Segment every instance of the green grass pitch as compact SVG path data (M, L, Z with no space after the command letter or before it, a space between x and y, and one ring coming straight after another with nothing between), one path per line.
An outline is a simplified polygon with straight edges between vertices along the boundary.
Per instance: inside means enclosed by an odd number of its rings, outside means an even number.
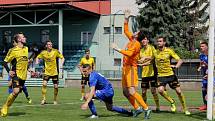
M47 105L40 105L41 97L41 87L28 87L29 94L33 101L32 104L28 104L23 93L20 94L13 104L9 110L9 115L6 117L0 117L0 120L7 121L82 121L91 120L87 118L91 115L89 110L84 111L80 109L80 106L83 102L79 100L80 98L80 89L76 87L77 88L60 88L59 91L58 105L53 105L53 88L48 88L47 95ZM186 116L182 113L180 109L181 105L174 91L169 91L170 95L174 98L177 104L178 108L176 113L171 113L169 110L169 104L160 96L161 113L157 113L153 112L149 121L201 121L206 120L206 112L199 112L196 108L202 104L201 91L188 91L184 92L186 98L187 104L191 111L192 115ZM140 114L137 118L129 117L119 114L107 111L103 103L99 101L95 101L95 103L99 117L98 119L94 119L92 120L105 121L132 121L143 120L144 115ZM132 109L128 102L122 94L121 88L117 88L119 89L115 89L114 104L115 105L124 107L128 109ZM2 106L8 96L6 87L0 87L0 105ZM154 110L154 103L151 95L148 90L148 103Z

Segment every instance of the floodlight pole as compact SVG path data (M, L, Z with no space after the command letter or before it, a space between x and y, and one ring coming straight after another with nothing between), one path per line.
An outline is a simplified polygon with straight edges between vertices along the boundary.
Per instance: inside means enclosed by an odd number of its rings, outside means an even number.
M214 30L215 22L214 24L215 18L215 13L214 15L215 7L215 0L210 0L209 5L210 10L209 17L210 15L209 20L210 18L209 23L209 45L208 43L209 47L208 60L208 84L207 97L208 95L207 100L207 119L212 120L213 118L213 95L214 97L213 87L214 83L213 85L214 75L213 76L214 67L214 61L213 63L214 57L214 34L215 28Z

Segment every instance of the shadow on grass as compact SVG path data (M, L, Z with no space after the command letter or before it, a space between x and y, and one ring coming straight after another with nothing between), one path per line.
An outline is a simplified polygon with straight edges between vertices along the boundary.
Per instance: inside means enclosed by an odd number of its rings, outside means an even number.
M19 116L26 115L26 113L24 112L15 112L13 113L9 113L9 116Z
M191 113L191 115L187 117L192 117L193 118L202 120L206 120L206 112L196 112L194 113L195 112Z

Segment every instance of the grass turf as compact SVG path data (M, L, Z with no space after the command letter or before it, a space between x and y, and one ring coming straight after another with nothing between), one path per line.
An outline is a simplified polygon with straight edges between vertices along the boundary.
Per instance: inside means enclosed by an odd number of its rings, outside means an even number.
M83 102L79 100L80 98L80 88L59 88L59 105L53 105L53 89L48 87L47 96L47 100L48 104L44 106L40 105L41 97L41 87L28 87L29 94L33 101L32 104L27 104L27 100L25 98L24 93L21 93L15 101L11 108L9 110L9 115L6 117L0 117L0 120L7 121L82 121L91 120L87 118L91 115L89 110L84 111L80 109L80 106ZM199 112L196 108L202 104L201 91L188 91L184 92L186 99L188 107L190 107L191 113L193 115L186 116L181 112L180 107L178 108L176 113L171 113L169 110L169 104L160 95L159 98L160 98L161 112L159 113L152 113L150 121L158 121L156 120L163 121L199 121L206 120L206 112ZM95 103L99 117L100 118L95 120L108 121L117 121L121 120L132 121L143 120L144 115L142 114L137 117L138 118L129 117L120 114L107 111L104 104L99 101L95 101ZM127 108L128 109L132 109L128 102L122 94L121 88L115 89L114 104L115 105ZM0 106L4 103L8 95L6 87L0 87ZM169 91L171 96L175 99L177 106L180 106L181 106L179 101L174 91ZM148 91L148 104L153 108L154 103L151 95Z

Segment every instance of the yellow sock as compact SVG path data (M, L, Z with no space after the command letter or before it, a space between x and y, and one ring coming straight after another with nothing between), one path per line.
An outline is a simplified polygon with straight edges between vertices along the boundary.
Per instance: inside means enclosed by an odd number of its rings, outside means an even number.
M181 93L182 94L178 95L178 97L182 105L183 110L186 111L187 109L185 98L183 94Z
M139 108L139 106L137 102L136 102L134 97L133 96L129 96L128 101L129 99L130 104L134 107L135 110Z
M144 110L148 110L148 107L142 98L141 95L136 92L132 95L134 97L138 103L142 106Z
M42 88L42 99L45 100L46 100L46 96L47 90L46 86L43 85Z
M58 89L59 88L54 88L54 101L57 101Z
M167 91L164 91L162 96L169 102L172 103L174 103L174 100L168 95Z
M85 88L86 87L82 86L81 91L81 96L84 97L85 93Z
M5 103L5 106L9 107L10 106L11 106L15 99L16 99L17 95L13 95L12 92L8 97Z
M153 94L153 97L157 108L159 108L160 107L159 102L159 98L157 94Z

